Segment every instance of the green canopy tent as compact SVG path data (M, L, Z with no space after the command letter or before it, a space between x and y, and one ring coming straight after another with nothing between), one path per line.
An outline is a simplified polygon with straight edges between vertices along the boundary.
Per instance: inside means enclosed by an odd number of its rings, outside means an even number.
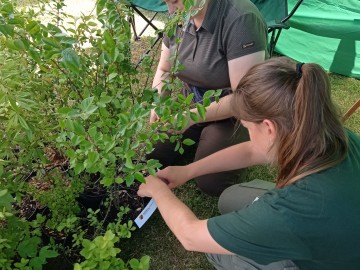
M326 69L332 72L360 79L360 0L304 0L299 8L290 20L290 29L283 31L277 43L275 50L279 53L290 57L301 62L315 62L321 65ZM293 6L298 0L289 0L289 6Z

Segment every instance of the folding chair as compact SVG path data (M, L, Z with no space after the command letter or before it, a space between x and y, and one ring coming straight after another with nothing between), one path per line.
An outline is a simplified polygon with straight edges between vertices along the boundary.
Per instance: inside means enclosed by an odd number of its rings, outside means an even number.
M135 19L133 15L129 20L133 30L134 34L134 40L139 40L141 36L149 26L153 28L157 33L157 37L150 47L143 55L147 55L151 50L162 38L163 34L153 23L153 21L159 12L168 12L167 4L161 0L128 0L130 6L146 23L143 29L138 33L136 29ZM140 9L146 10L154 13L149 19ZM137 66L141 63L142 59L135 65Z
M271 57L274 51L276 44L281 33L282 29L290 29L289 20L304 0L298 0L297 2L290 12L288 13L288 0L251 0L257 7L265 18L268 28L268 33L271 34L269 44L269 52Z

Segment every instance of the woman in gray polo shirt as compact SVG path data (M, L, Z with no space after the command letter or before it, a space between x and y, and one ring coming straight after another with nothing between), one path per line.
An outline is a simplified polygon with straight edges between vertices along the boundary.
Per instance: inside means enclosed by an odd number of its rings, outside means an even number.
M186 166L170 166L157 173L158 178L152 176L146 177L146 184L141 185L138 192L140 196L153 197L166 223L187 250L206 252L211 263L218 269L258 269L275 270L282 269L341 270L358 270L360 265L360 136L343 127L337 110L331 100L330 83L326 73L318 64L298 64L287 58L283 57L268 60L251 68L241 81L236 91L231 97L231 105L237 117L249 131L250 141L232 146ZM243 206L242 195L249 190L241 184L234 185L225 190L220 197L219 204L222 215L205 220L200 220L169 190L199 175L251 166L257 164L274 164L277 168L276 187L249 201L247 206Z
M183 134L185 138L189 138L197 142L197 147L194 160L198 160L219 150L248 139L247 131L243 128L236 129L236 123L229 108L229 94L234 90L242 77L250 67L263 61L267 54L267 26L259 11L250 0L207 0L202 8L185 28L179 26L174 37L170 38L164 37L161 56L153 82L153 86L161 93L164 79L163 74L169 72L171 65L169 58L178 48L178 59L186 68L176 74L184 83L184 88L189 93L194 92L194 102L202 102L202 97L206 90L215 89L224 89L219 103L214 102L207 108L206 119L200 123L194 123L190 120L188 127ZM196 180L200 189L207 194L218 196L226 188L237 181L242 171L233 171L231 172L224 172L218 175L211 174L203 176L199 176ZM167 140L165 143L158 143L148 158L158 159L164 167L179 164L185 157L174 151L175 145ZM170 14L183 7L182 0L166 0ZM156 114L153 110L149 122L153 122L158 119ZM181 44L177 46L176 41L178 37L182 38ZM219 177L224 180L220 183L215 180ZM185 149L185 153L194 153L188 149Z

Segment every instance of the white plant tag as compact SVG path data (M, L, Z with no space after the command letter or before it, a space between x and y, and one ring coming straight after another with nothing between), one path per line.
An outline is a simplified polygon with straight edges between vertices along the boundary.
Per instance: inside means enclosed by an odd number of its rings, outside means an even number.
M141 228L154 212L157 208L157 206L154 200L155 199L151 199L148 204L147 204L143 210L137 217L135 220L135 222L139 229L140 228Z

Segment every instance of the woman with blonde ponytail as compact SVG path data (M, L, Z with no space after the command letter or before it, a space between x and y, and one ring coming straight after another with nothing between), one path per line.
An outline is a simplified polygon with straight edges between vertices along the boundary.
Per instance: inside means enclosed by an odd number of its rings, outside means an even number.
M285 57L271 59L250 69L240 82L232 97L231 104L234 115L249 132L250 141L227 148L189 165L168 167L158 172L157 177L149 176L139 189L139 195L154 198L165 221L186 249L194 251L205 252L210 262L218 269L317 269L321 270L360 269L360 136L342 126L340 115L331 99L330 84L326 73L318 64L304 63L297 63ZM278 173L274 183L257 180L229 187L220 195L219 208L222 215L205 220L199 220L170 190L200 175L243 168L259 164L270 164L277 167Z

